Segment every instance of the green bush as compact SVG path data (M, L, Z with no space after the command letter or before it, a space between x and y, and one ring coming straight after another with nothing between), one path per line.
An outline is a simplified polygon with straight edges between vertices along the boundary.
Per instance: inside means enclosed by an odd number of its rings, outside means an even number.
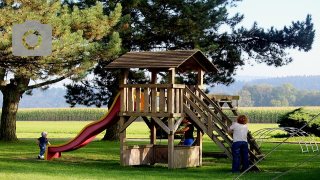
M278 123L280 127L291 127L300 128L306 124L309 121L316 116L319 112L317 111L310 110L303 107L301 108L299 108L280 116L277 122ZM319 137L320 135L320 117L318 117L315 119L309 124L305 127L302 129L305 131Z

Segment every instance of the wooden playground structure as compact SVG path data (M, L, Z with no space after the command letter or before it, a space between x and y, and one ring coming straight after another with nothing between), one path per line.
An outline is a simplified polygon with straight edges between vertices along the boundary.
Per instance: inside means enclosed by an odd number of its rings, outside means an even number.
M203 78L204 72L216 72L219 70L206 57L200 50L182 50L178 51L138 52L129 52L110 63L106 68L121 68L120 100L121 100L119 116L120 116L120 165L125 166L161 163L168 164L168 169L202 166L202 139L203 133L206 133L228 158L232 159L231 147L232 143L232 137L227 134L227 127L231 125L231 118L236 118L238 113L231 100L238 100L239 96L215 95L207 95L202 89L206 88L203 84ZM139 117L143 119L149 128L151 133L150 138L150 144L129 146L126 145L126 128ZM197 129L197 136L195 140L194 146L175 145L174 140L174 135L185 116L191 117L192 123ZM127 76L130 68L146 69L151 72L151 84L127 84ZM175 84L175 76L176 72L182 73L191 71L198 72L197 84L191 85ZM263 155L258 145L249 133L248 138L250 161L253 162ZM156 145L156 124L160 126L168 135L168 145ZM157 74L160 72L167 72L169 76L168 84L157 84ZM233 115L228 117L223 110L231 110ZM163 119L167 119L168 125L163 122Z

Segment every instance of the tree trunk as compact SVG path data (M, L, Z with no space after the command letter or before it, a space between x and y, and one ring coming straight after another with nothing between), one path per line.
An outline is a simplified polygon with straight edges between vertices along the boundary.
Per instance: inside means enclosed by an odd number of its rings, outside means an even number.
M118 130L119 130L119 121L118 123L114 125L109 128L106 129L106 132L104 136L101 140L108 141L119 141L120 138Z
M104 136L101 140L108 141L119 141L120 139L120 135L118 131L119 129L119 122L114 125L106 129L106 132ZM112 92L113 96L110 100L108 104L109 110L111 106L112 105L115 98L118 92Z
M16 85L12 84L8 84L4 90L2 91L3 95L3 101L1 118L0 131L0 140L3 141L16 141L18 140L16 134L16 119L18 108L19 101L22 94L18 91Z

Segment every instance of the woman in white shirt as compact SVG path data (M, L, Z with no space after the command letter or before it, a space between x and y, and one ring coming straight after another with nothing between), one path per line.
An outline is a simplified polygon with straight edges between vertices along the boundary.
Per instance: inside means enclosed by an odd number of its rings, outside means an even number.
M228 129L228 133L233 135L232 154L233 155L232 172L235 173L240 172L240 156L242 157L243 161L243 165L241 171L242 171L246 170L249 166L248 147L247 139L248 127L247 122L248 124L248 118L244 115L239 115L237 118L237 122L232 124Z

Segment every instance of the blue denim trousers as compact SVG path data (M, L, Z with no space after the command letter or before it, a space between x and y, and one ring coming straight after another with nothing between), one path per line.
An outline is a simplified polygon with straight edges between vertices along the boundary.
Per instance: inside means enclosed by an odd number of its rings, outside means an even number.
M184 140L184 145L191 146L193 144L194 140L194 139L189 138Z
M47 146L39 146L40 148L40 154L38 155L43 156L44 153L45 155L46 147Z
M232 147L233 162L232 165L232 172L240 172L240 155L242 158L243 162L242 171L243 171L249 167L248 147L248 143L244 141L240 141L236 142L233 142Z

